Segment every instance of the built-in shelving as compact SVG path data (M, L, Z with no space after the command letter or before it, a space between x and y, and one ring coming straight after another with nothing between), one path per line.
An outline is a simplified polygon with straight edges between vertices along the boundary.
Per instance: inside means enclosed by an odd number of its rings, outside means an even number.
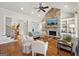
M73 37L77 37L77 24L76 26L77 22L77 18L75 17L71 18L61 19L61 26L60 33L61 31L61 36L67 35L67 34L72 36Z

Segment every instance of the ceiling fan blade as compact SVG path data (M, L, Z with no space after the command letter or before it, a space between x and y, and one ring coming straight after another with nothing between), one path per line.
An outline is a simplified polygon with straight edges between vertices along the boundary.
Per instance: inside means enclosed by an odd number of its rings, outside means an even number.
M42 11L45 12L47 12L43 9L49 8L49 6L43 7L41 2L40 4L39 2L39 7L38 8L34 7L34 9L38 9L38 12Z
M47 12L43 9L40 9L44 12Z
M43 9L50 8L47 6L45 7L43 7Z

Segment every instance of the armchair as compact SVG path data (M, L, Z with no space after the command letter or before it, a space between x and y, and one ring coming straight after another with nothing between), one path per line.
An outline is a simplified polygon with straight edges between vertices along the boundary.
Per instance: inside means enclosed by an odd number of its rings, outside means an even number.
M66 35L62 40L58 40L57 46L58 50L60 49L64 49L63 50L71 53L72 56L72 48L73 46L72 41L72 37L70 35ZM59 51L58 52L59 55Z
M48 42L45 43L45 42L38 40L35 41L33 41L32 46L32 55L33 57L36 53L43 54L44 54L45 57L48 49Z

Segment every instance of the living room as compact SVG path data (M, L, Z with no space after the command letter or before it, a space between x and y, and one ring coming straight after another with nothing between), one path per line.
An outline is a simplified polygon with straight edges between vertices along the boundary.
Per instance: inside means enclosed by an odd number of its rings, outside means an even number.
M0 32L1 30L0 37L1 35L0 40L0 55L3 56L77 56L79 55L78 52L78 38L79 32L78 23L79 19L78 21L78 14L79 16L78 12L79 8L78 9L79 3L77 2L0 2Z

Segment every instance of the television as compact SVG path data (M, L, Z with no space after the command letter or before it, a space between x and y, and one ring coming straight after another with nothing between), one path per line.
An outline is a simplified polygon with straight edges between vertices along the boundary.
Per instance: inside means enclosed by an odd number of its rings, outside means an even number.
M48 25L58 25L58 19L54 18L56 19L48 19L47 24Z

